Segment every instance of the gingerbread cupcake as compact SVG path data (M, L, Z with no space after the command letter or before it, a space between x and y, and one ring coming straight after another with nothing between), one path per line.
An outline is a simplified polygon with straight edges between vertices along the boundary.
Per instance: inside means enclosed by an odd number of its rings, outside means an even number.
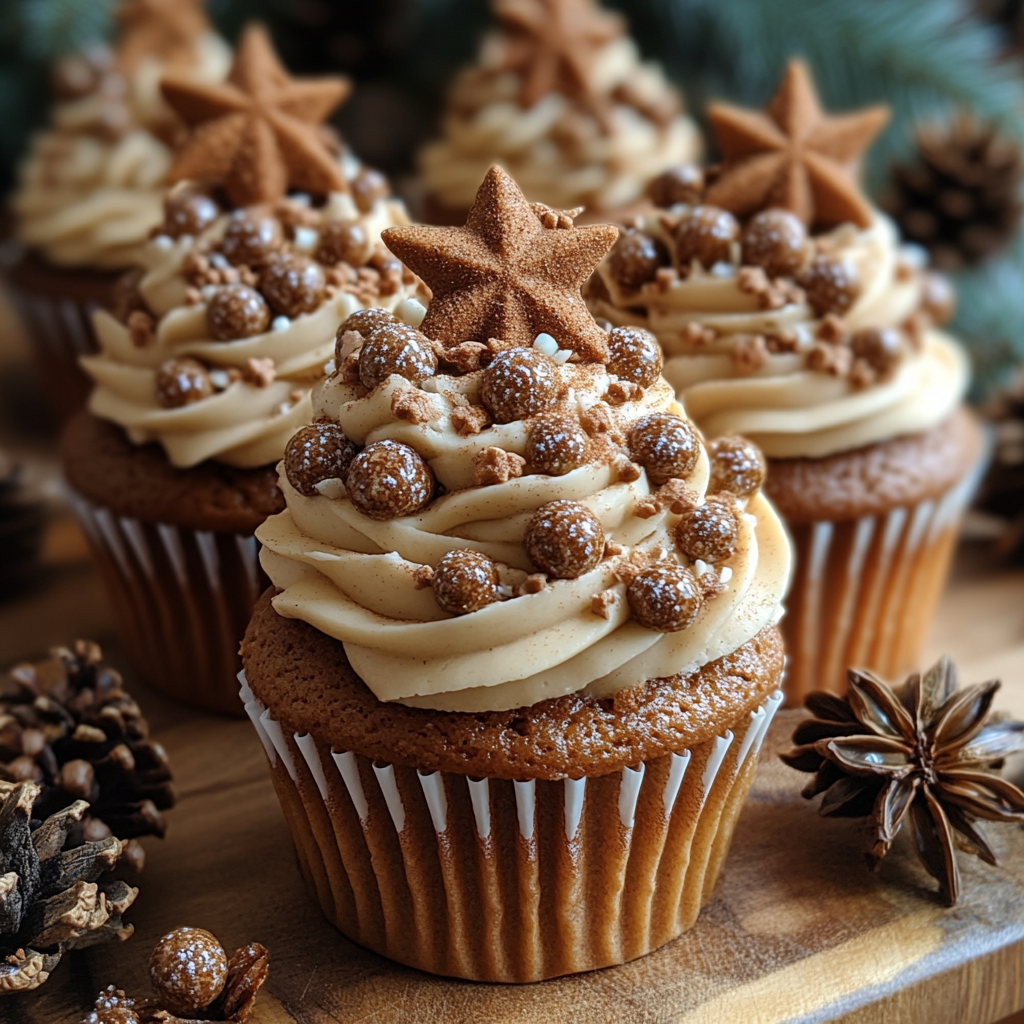
M354 941L426 971L480 980L524 982L625 962L667 942L692 924L715 885L778 693L784 655L776 625L789 576L789 546L780 522L762 493L759 453L746 446L752 468L713 458L675 400L653 338L641 330L604 331L587 313L578 289L617 234L611 226L576 227L566 214L529 204L509 176L495 166L486 177L464 228L389 228L383 239L435 292L418 332L381 313L355 313L338 332L337 370L316 390L314 423L293 437L279 471L287 508L258 529L263 563L274 585L257 607L242 645L246 707L263 741L305 878L327 916Z
M87 407L64 432L64 464L74 503L101 565L127 648L140 674L164 691L199 706L236 713L237 645L254 602L265 583L258 568L253 531L267 515L284 507L273 470L292 434L312 419L311 389L331 368L337 326L356 310L374 306L397 310L414 324L423 314L421 285L379 242L383 228L408 222L402 204L388 197L385 179L335 147L320 123L348 90L342 79L292 80L279 63L262 28L246 29L228 82L212 87L167 77L162 85L168 102L194 128L168 173L181 182L166 196L164 219L143 252L139 268L124 281L118 309L94 316L100 352L81 361L95 384ZM255 134L266 143L253 155L246 141Z
M657 64L642 61L621 15L604 11L592 0L493 0L492 9L500 25L483 40L477 64L461 72L450 88L442 124L442 137L422 149L419 162L427 198L426 218L435 223L462 224L483 174L496 162L510 172L529 199L565 209L584 207L594 220L640 199L648 182L673 165L698 159L702 148L698 127L683 111L681 98Z
M940 326L952 315L953 295L947 281L927 271L921 250L901 244L895 226L863 197L856 178L860 155L887 119L883 107L835 117L821 113L806 66L794 61L765 114L714 104L708 113L725 160L702 181L690 171L666 176L655 191L667 196L666 207L633 223L588 286L590 309L616 324L644 326L656 334L666 354L665 373L693 421L710 437L735 433L751 438L770 460L767 489L794 536L797 570L783 627L789 656L787 693L798 702L809 689L845 689L845 666L853 664L893 678L911 669L945 579L959 520L978 473L982 442L977 425L962 404L969 374L965 352Z
M200 0L126 0L115 10L120 26L114 49L98 46L65 59L55 67L51 125L33 138L10 203L20 255L7 274L8 286L26 326L44 382L43 391L56 415L65 420L84 404L90 385L76 362L79 356L97 351L90 318L97 307L111 308L117 277L139 259L150 232L163 218L162 203L173 143L184 126L160 96L159 79L165 71L208 83L222 80L231 62L229 47L212 31Z

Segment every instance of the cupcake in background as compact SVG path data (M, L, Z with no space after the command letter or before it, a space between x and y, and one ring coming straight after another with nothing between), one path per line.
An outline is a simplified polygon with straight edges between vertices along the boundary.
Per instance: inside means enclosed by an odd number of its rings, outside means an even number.
M387 245L435 289L419 332L378 311L354 314L339 332L337 370L315 390L314 423L292 438L278 474L288 508L259 527L263 564L275 586L261 598L243 643L246 708L263 740L306 881L329 919L359 944L426 971L480 980L525 982L622 963L658 947L691 926L715 886L773 709L785 659L776 624L788 580L790 552L782 525L760 490L764 464L753 445L743 445L746 463L709 453L661 377L658 345L644 330L602 330L586 311L579 289L618 233L610 226L575 227L570 217L529 203L505 171L489 170L464 228L401 227L384 232Z
M28 330L44 383L44 392L54 413L64 421L84 404L89 384L77 365L77 356L96 351L91 322L93 309L112 307L117 277L139 259L151 230L161 222L172 145L184 127L160 96L159 79L167 71L208 83L222 80L231 62L230 48L212 30L199 0L125 0L115 12L120 28L113 50L100 45L61 61L54 70L54 101L50 127L36 134L19 171L19 181L10 201L20 255L7 274L8 286Z
M563 209L583 207L596 219L611 219L611 212L640 200L648 182L673 165L699 159L703 145L695 122L683 113L681 97L657 64L642 61L621 15L602 10L593 0L493 0L492 8L501 26L484 38L477 64L462 71L451 84L442 123L442 137L423 148L418 161L426 196L426 220L437 224L463 224L479 183L493 162L502 165L514 178L529 199Z
M331 369L336 329L354 311L375 305L397 310L415 322L423 315L422 286L379 242L382 229L408 221L402 204L388 197L387 181L343 151L321 122L349 91L341 78L291 79L281 66L263 29L251 26L243 33L228 81L210 86L185 78L164 78L163 94L191 129L167 174L178 182L165 198L163 220L142 252L139 266L122 281L117 309L94 314L100 353L81 360L94 385L88 406L69 423L62 442L65 474L117 614L125 647L142 677L166 693L201 707L237 714L237 647L253 604L265 585L257 563L254 529L283 505L274 470L292 433L312 419L311 388Z
M947 281L927 270L922 250L901 244L894 224L863 197L856 177L860 156L888 118L884 107L830 117L820 110L807 67L794 61L764 114L715 103L708 116L725 160L704 178L686 167L667 174L651 191L666 207L633 221L586 289L591 310L615 324L643 326L656 334L665 353L665 373L689 415L708 437L737 433L753 439L769 459L767 490L794 536L797 568L782 627L788 647L787 694L796 703L813 689L845 690L845 666L861 666L891 679L911 670L946 577L960 517L980 472L981 434L962 402L968 379L968 359L959 344L939 329L952 313L954 297Z

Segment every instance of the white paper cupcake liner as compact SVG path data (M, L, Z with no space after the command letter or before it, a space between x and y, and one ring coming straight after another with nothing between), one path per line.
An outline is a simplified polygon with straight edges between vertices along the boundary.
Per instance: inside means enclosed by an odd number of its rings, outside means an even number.
M240 672L241 700L263 743L305 880L329 919L355 941L393 959L438 974L488 981L525 982L626 962L660 946L691 926L714 887L767 730L783 696L777 691L732 729L702 744L605 775L556 781L488 779L379 763L351 751L336 751L312 734L288 734L255 697Z
M139 676L162 692L189 705L233 715L238 715L236 675L241 666L238 648L255 602L267 583L258 560L258 544L253 535L194 530L170 524L155 524L113 514L109 509L95 505L69 489L69 502L88 539L113 608L121 641Z
M969 504L987 461L981 459L969 475L944 496L883 514L842 522L823 521L789 526L795 548L795 574L781 626L788 654L784 687L788 703L797 705L815 689L845 694L847 667L867 668L888 679L897 679L914 667L943 588L956 543L960 519Z

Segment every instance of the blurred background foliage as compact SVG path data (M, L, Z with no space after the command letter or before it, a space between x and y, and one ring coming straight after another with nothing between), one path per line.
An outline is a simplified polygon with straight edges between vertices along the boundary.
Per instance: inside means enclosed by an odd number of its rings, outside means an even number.
M963 209L986 196L999 207L985 244L958 248L956 237L944 239L962 298L957 328L965 332L975 354L980 392L1006 376L1012 366L1024 363L1024 246L1019 237L1020 146L1024 144L1024 2L1016 0L604 0L625 13L643 53L659 61L684 91L690 108L698 117L709 99L720 97L759 107L771 96L787 58L799 54L811 62L824 103L835 111L884 100L893 107L893 121L874 148L865 171L869 189L901 219L910 204L932 204L948 235L948 208L955 199ZM434 131L445 84L459 66L473 59L479 37L491 20L486 0L209 0L209 14L224 36L233 40L244 21L257 17L269 25L286 65L300 73L344 70L359 86L337 121L359 155L400 179L412 173L415 148ZM56 57L110 35L113 0L0 0L0 169L5 190L13 183L17 159L32 129L46 121L48 67ZM995 126L1002 146L998 170L990 149L961 141L935 147L934 133L966 111L978 126ZM932 150L922 156L916 132L924 123L933 127ZM930 193L927 174L934 175L936 160L949 171ZM898 186L905 179L924 183L910 199ZM917 223L928 223L928 211L916 210ZM892 177L895 166L904 167L904 179Z

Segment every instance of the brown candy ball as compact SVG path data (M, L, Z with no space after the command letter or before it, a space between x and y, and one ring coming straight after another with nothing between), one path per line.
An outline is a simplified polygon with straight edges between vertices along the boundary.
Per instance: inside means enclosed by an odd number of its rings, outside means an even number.
M352 461L346 477L346 486L350 500L361 513L372 519L385 520L413 514L427 504L433 496L435 483L432 471L420 454L410 446L386 438L368 445Z
M389 183L384 175L374 169L363 167L350 183L350 187L354 201L360 212L367 213L371 211L376 201L388 195L390 191Z
M807 232L801 220L788 210L771 207L755 215L747 224L742 234L742 260L744 264L762 267L770 277L792 276L798 271L804 262L807 246Z
M708 446L710 465L709 493L729 492L740 497L750 497L762 486L767 473L767 465L761 450L750 441L740 436L726 436L717 439Z
M324 299L326 281L323 269L320 264L306 256L294 253L281 253L270 260L260 276L260 289L275 312L292 318L317 310Z
M217 340L226 341L253 336L265 332L269 328L271 317L270 309L261 293L247 285L234 284L219 287L207 303L206 313L207 323L212 337Z
M568 418L554 417L536 420L530 428L525 454L528 463L534 472L552 476L561 476L584 465L588 438L577 421Z
M618 376L620 380L629 381L644 387L654 384L660 376L663 360L661 349L654 335L645 329L636 327L616 327L611 330L608 343L609 353L607 364L608 371Z
M280 249L283 239L282 227L278 220L257 208L237 211L231 218L220 246L221 252L234 265L262 266Z
M155 392L158 403L164 408L178 408L210 397L215 390L207 369L200 361L190 357L182 357L169 359L159 367L155 381Z
M692 560L701 559L707 562L718 562L730 557L736 549L739 533L739 521L733 509L724 502L711 499L704 504L683 513L675 529L675 541L680 550Z
M848 311L859 295L861 286L857 269L849 260L827 255L817 255L800 275L797 282L805 291L808 302L819 317L830 313L841 315Z
M677 204L685 204L692 205L700 202L704 189L704 179L702 171L697 166L685 164L671 168L660 175L648 184L647 193L652 202L658 207L667 208Z
M533 348L518 347L500 351L483 373L480 392L482 401L497 423L507 423L542 414L555 404L558 392L558 381L555 362L543 353Z
M645 628L662 632L676 632L687 628L696 620L702 605L701 589L696 575L688 568L672 563L664 563L651 566L635 577L627 589L627 599L634 619Z
M669 413L659 412L648 414L637 421L630 432L628 445L631 459L643 467L650 482L656 485L663 484L672 478L684 478L692 471L699 457L700 445L695 430L687 420Z
M875 328L862 329L855 332L850 339L850 346L855 357L863 359L883 378L890 376L895 370L902 358L903 347L900 332L892 328Z
M327 265L334 265L342 261L354 267L359 267L365 264L371 255L373 246L367 230L358 220L349 221L329 221L320 231L318 246L315 255L317 260Z
M163 233L173 238L178 238L186 235L197 236L219 216L220 210L216 202L206 194L182 190L169 194L164 201L165 218L161 229Z
M358 446L346 436L339 425L331 423L319 423L301 428L289 441L285 453L285 470L288 481L300 493L307 496L316 496L320 493L316 488L316 484L329 479L345 479L352 462L359 450Z
M379 323L371 328L371 333L360 350L358 367L360 380L364 387L372 389L385 380L392 374L397 374L414 383L418 383L436 373L437 359L425 336L415 329L398 321Z
M601 523L591 510L578 502L567 500L557 500L544 505L535 511L528 524L524 539L528 554L535 567L553 577L563 579L578 578L596 567L602 559L605 545L605 537Z
M199 928L181 927L165 935L156 945L150 958L150 977L152 986L160 1002L176 1014L187 1016L210 1005L222 991L227 979L228 957L218 941L210 932Z
M654 278L658 268L668 263L667 254L662 243L653 237L635 229L628 229L621 232L609 257L609 267L614 278L625 288L637 288Z
M499 579L496 565L488 556L472 550L457 549L444 554L434 570L432 585L435 598L440 608L454 615L461 615L474 612L501 599L498 589Z
M930 317L935 325L940 326L949 321L952 317L956 307L956 296L955 291L950 281L945 275L934 272L927 272L922 275L921 307Z
M692 208L684 215L676 230L676 256L681 265L697 259L705 269L709 269L717 263L730 261L731 244L740 238L740 227L735 217L727 211L710 205L700 205Z

